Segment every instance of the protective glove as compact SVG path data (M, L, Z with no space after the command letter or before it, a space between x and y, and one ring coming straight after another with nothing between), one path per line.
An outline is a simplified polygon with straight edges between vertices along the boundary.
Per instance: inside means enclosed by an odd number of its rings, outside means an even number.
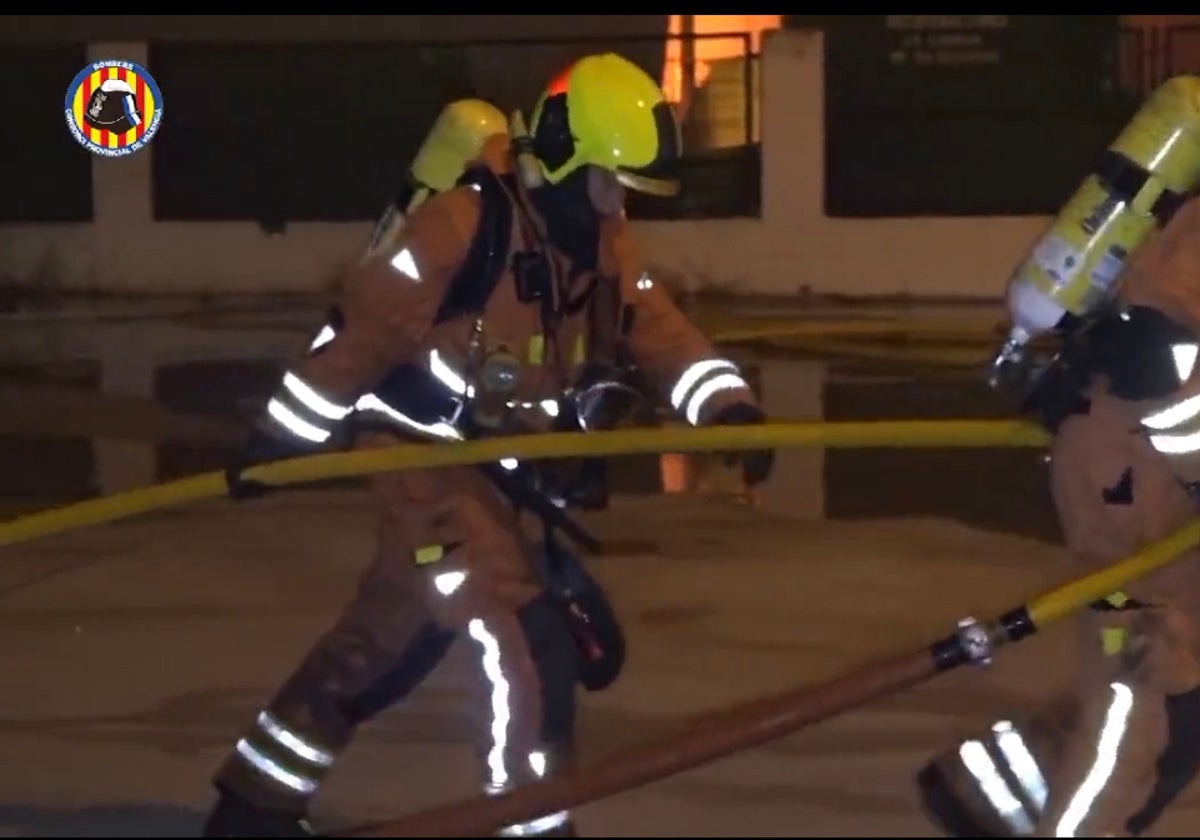
M769 477L774 465L775 451L769 450L752 450L724 453L726 464L731 466L741 461L745 485L749 488L762 483ZM737 402L725 407L712 416L711 425L744 425L761 424L766 421L766 417L758 407L744 402Z
M312 454L311 449L298 443L293 443L272 435L254 426L241 450L225 470L225 475L229 496L238 500L261 497L270 490L270 486L259 481L242 477L244 471L254 466L281 460Z

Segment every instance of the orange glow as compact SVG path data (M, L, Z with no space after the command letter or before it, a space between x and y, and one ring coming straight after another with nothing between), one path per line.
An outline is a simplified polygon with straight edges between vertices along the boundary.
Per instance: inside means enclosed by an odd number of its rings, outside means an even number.
M574 65L573 63L564 70L552 81L547 90L547 96L551 97L567 91L569 78Z
M762 32L781 28L781 15L694 15L694 31L696 35L736 33L749 33L752 53L760 53ZM695 69L694 88L702 87L708 78L710 71L708 62L729 58L737 58L744 55L744 41L740 38L700 38L695 41ZM663 88L668 100L677 105L682 112L688 103L682 102L684 86L681 40L674 38L667 42L663 82ZM683 33L682 15L671 15L668 32L675 37Z
M661 453L660 458L660 471L662 490L664 494L687 493L691 488L691 473L689 455L677 453Z

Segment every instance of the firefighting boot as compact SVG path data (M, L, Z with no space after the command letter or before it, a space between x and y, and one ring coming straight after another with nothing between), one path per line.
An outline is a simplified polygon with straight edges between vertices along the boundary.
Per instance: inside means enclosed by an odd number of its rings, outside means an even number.
M1003 720L994 723L977 737L965 740L935 756L917 775L916 781L926 815L950 837L1031 837L1047 806L1048 788L1043 768L1053 765L1060 751L1060 723L1074 708L1069 701L1044 709L1042 716L1018 722Z
M568 821L554 828L547 830L538 836L545 838L573 838L578 836L574 823L568 819Z
M986 838L1003 836L984 826L984 823L956 793L945 770L933 761L919 771L916 777L922 808L927 818L938 827L945 836L961 838Z
M305 818L258 807L241 798L222 791L204 826L202 836L206 838L294 838L319 836Z

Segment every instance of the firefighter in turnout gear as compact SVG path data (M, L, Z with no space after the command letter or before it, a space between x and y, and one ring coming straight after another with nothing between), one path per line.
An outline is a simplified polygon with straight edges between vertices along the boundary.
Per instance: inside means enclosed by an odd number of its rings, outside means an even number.
M918 776L928 811L953 836L1140 836L1156 822L1200 769L1200 554L1195 552L1093 605L1079 620L1079 672L1072 692L1033 714L1002 721L934 760ZM1124 274L1116 303L1070 335L1031 403L1052 432L1050 487L1065 540L1074 556L1088 565L1109 565L1186 524L1200 512L1200 365L1200 199L1193 195L1174 210L1164 229L1141 249Z
M692 424L753 423L764 419L752 391L734 363L724 360L641 265L623 213L625 187L671 196L678 188L679 131L670 106L650 76L616 54L599 54L577 60L538 100L526 131L519 118L511 135L492 136L458 187L430 197L409 218L394 243L348 273L329 323L316 336L311 349L289 365L241 459L229 470L231 493L253 494L239 470L251 464L332 446L387 447L401 441L453 441L495 434L599 427L606 394L621 392L619 372L629 363L683 419ZM552 536L552 510L570 503L569 482L540 480L544 465L506 462L385 474L372 480L382 504L377 558L363 577L356 597L255 720L217 773L219 799L206 825L206 836L303 836L308 804L358 725L390 702L406 696L459 638L477 662L478 690L472 694L482 789L496 794L563 769L572 763L576 684L603 689L619 672L619 631L594 586L578 585L579 564L561 562L569 551ZM501 836L574 836L573 824L565 812L502 829ZM758 484L772 468L772 452L742 454L747 484ZM540 509L513 487L560 495ZM575 569L575 584L555 582L556 569Z

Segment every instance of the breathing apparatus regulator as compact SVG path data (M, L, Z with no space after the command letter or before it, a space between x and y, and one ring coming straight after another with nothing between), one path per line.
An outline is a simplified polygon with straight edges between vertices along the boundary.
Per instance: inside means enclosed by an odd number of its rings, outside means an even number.
M1193 190L1200 186L1200 76L1180 75L1162 84L1135 114L1011 275L1005 293L1011 321L1009 335L991 364L989 386L1028 384L1047 368L1045 359L1035 360L1028 345L1042 337L1067 337L1086 323L1113 311L1122 273L1132 257L1157 229L1161 229Z

